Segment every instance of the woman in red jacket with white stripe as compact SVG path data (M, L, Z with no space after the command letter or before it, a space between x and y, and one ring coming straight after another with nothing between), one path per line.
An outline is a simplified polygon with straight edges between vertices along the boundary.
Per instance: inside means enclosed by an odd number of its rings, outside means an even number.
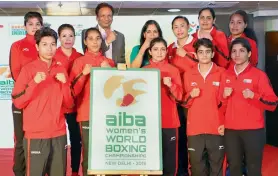
M199 11L199 18L198 16L200 29L196 31L197 32L193 34L193 37L200 39L201 38L207 38L211 40L214 46L214 50L215 54L213 60L213 62L222 67L227 68L229 64L229 59L228 55L229 53L227 37L226 37L225 33L217 29L216 28L214 24L216 19L215 13L213 9L211 8L204 8Z
M221 83L221 90L225 104L227 103L227 108L225 116L225 135L224 139L225 143L225 149L229 165L231 176L237 176L242 175L241 165L244 154L246 158L247 174L251 176L261 176L261 171L263 152L265 141L264 119L263 110L275 111L277 104L277 97L274 92L267 76L264 72L256 68L250 63L251 47L247 39L241 38L237 38L232 42L231 47L230 56L235 64L233 69L227 70L224 78Z

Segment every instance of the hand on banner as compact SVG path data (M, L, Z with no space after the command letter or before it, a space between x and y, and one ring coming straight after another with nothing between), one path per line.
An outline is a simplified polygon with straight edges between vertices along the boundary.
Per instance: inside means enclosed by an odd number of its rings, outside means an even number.
M244 91L242 92L245 99L249 99L247 98L252 99L253 99L254 95L254 91L253 93L250 89L244 89L246 90L242 90Z
M66 78L64 73L57 73L55 77L56 77L56 79L62 83L66 83Z
M37 72L34 78L34 80L37 84L41 82L46 79L46 74L43 72Z
M184 57L186 54L187 52L183 49L185 48L179 47L181 48L177 48L176 53L177 54L182 57Z
M200 89L198 88L193 88L191 92L190 91L190 96L193 98L198 97L200 94Z
M220 125L218 128L218 132L221 136L225 136L224 135L225 128L224 125Z
M229 87L225 87L224 89L223 98L227 98L227 97L231 96L231 95L233 91L233 89Z
M101 67L104 68L110 68L111 67L108 62L109 61L104 60L101 64Z
M90 64L86 64L84 68L83 69L82 73L84 74L82 75L88 75L90 73L91 69L92 66Z
M106 43L109 45L114 41L116 40L116 33L115 32L110 30L106 30L106 36L107 34Z
M169 87L173 86L172 85L171 78L169 77L164 77L163 80L164 85L168 86Z

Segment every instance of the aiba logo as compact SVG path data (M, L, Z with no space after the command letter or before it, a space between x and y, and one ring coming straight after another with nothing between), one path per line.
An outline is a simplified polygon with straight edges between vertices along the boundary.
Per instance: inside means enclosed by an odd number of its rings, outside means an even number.
M137 103L137 100L135 99L138 95L145 94L146 92L142 90L134 89L133 86L138 83L148 84L147 83L145 80L141 79L134 79L123 82L124 76L112 76L105 82L104 87L104 94L105 98L110 99L116 90L120 88L120 86L122 86L124 95L122 98L118 98L116 101L116 105L120 107L126 107Z
M0 67L0 100L10 100L11 98L11 96L12 90L14 86L14 82L11 76L11 73L9 67L10 66L2 65Z

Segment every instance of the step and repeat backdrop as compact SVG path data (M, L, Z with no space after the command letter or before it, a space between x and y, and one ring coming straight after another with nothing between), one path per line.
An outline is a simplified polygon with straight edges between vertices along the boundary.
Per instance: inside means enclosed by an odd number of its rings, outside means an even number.
M11 44L16 41L25 37L25 32L23 24L24 19L23 16L15 17L4 17L0 17L0 105L1 109L0 118L0 148L13 148L13 124L11 106L11 93L14 83L10 76L9 63L9 53ZM172 30L171 23L175 16L114 16L112 28L119 31L125 35L126 53L126 60L129 65L129 58L131 51L134 46L139 44L141 30L145 22L150 19L155 20L159 23L163 33L163 37L168 41L168 45L176 40ZM45 16L44 19L44 25L48 26L57 31L58 27L62 24L66 23L71 24L74 26L76 33L76 38L74 47L83 54L81 42L81 34L82 30L91 27L95 27L97 24L96 17L94 16ZM198 15L186 15L190 23L189 33L194 33L198 26Z

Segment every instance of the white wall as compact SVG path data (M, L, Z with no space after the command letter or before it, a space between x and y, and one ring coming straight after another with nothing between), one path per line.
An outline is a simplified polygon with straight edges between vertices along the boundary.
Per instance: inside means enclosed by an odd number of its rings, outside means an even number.
M174 40L174 36L172 33L171 22L174 16L155 16L151 17L147 16L114 16L113 28L121 32L125 35L126 41L126 58L129 62L129 57L132 47L139 43L140 32L143 25L147 20L152 19L156 20L160 25L162 29L164 37L167 40L168 44L172 43ZM15 35L16 33L19 34L24 32L22 27L23 25L23 17L0 17L0 65L7 65L0 67L0 89L3 90L10 86L3 83L9 80L3 75L1 70L5 70L6 74L9 70L8 71L9 58L9 52L11 44L15 41L20 39L24 37L24 35ZM91 16L81 16L60 17L46 16L43 21L52 25L50 27L57 31L59 26L64 23L69 23L73 25L77 33L75 45L74 47L80 52L82 52L81 40L80 36L82 29L91 27L96 26L96 22L95 17ZM11 108L11 100L4 100L1 97L5 95L0 91L0 105L1 109L0 120L0 148L9 148L13 147L13 124ZM192 32L194 32L198 22L197 19L197 15L187 15L187 17L194 27L192 28Z

